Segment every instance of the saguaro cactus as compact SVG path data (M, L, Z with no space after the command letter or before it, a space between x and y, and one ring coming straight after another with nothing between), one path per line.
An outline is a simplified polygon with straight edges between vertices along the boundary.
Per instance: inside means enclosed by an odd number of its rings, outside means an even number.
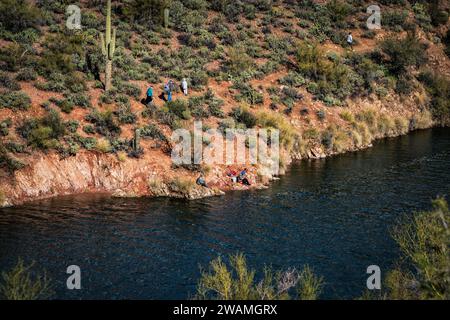
M169 26L169 18L170 12L169 8L164 8L163 12L164 28L166 28L166 30Z
M141 134L140 129L136 129L135 131L133 143L133 148L134 152L138 153L140 150L140 136L141 138L140 132Z
M116 39L116 28L112 28L111 27L111 0L108 0L107 4L106 31L104 36L102 33L100 35L102 52L105 58L106 65L105 70L105 90L107 91L111 89L112 75L112 62L114 55L115 51ZM113 33L111 35L111 28Z

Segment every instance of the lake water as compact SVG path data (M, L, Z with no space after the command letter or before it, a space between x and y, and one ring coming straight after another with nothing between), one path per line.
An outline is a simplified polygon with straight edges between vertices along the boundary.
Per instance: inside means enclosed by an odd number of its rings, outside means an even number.
M448 195L450 191L450 129L436 129L416 132L404 137L382 140L370 149L323 160L305 161L293 166L286 176L274 183L269 190L245 192L231 192L225 196L190 202L170 199L113 199L107 196L85 195L40 201L14 208L0 209L0 270L10 269L20 256L27 262L36 261L36 269L45 269L54 282L57 299L187 299L193 294L200 274L199 266L206 266L211 259L239 251L246 254L250 266L259 270L265 265L271 265L276 269L299 268L308 263L326 282L322 298L356 298L364 291L367 277L366 270L369 265L379 265L383 272L391 268L399 256L398 248L390 235L393 227L401 220L411 216L412 212L429 208L431 199L439 195ZM65 289L67 265L80 265L82 272L82 291L72 291Z

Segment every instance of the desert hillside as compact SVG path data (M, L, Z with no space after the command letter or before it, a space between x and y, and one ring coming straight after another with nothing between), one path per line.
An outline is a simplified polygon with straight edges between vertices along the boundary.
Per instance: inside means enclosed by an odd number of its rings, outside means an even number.
M223 165L173 166L170 156L172 131L179 128L193 129L194 120L202 120L204 132L211 128L277 128L281 134L282 156L280 164L283 169L294 159L317 158L368 147L376 139L404 134L410 131L450 123L450 62L449 1L380 0L381 29L369 29L367 9L374 1L214 0L136 0L112 1L111 24L116 30L115 49L105 56L100 35L106 33L107 1L0 0L0 206L17 204L30 200L72 193L107 192L122 196L176 196L196 198L243 186L230 185ZM251 166L249 175L254 186L263 186L273 177L259 166ZM68 28L67 22L71 14L66 12L68 5L81 7L81 29ZM172 102L163 100L164 86L171 78L176 84ZM214 190L202 191L193 183L201 171ZM106 90L105 69L110 57L112 64L112 87ZM154 88L154 105L143 104L149 85ZM189 93L186 97L179 87L183 78L188 79ZM353 46L346 44L350 31L354 40Z

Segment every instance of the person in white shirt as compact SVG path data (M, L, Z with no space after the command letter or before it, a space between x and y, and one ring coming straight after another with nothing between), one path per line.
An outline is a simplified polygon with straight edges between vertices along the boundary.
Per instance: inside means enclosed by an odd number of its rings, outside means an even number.
M189 95L188 94L188 84L186 79L184 78L183 77L181 84L182 89L185 96Z
M353 37L351 32L350 32L347 37L347 42L351 49L353 50Z

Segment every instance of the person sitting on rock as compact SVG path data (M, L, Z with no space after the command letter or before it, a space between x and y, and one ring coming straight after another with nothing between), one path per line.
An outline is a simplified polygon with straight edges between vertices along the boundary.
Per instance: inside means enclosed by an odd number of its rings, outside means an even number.
M200 175L198 179L196 180L196 184L200 186L208 188L208 186L203 176L204 175Z
M251 186L251 185L247 177L247 175L248 169L246 168L243 170L242 170L237 179L238 181L239 182L246 186Z
M227 176L231 178L232 183L236 183L238 182L237 179L238 179L237 172L231 169L229 169L228 173L227 171Z

